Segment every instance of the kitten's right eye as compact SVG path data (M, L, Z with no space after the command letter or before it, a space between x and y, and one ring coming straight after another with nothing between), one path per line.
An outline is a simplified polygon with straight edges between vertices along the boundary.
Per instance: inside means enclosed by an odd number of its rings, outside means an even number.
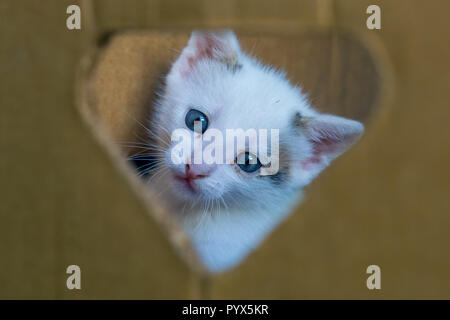
M240 168L242 170L246 172L251 173L257 171L261 166L261 164L259 160L256 156L251 153L247 152L246 152L239 154L236 159L236 162Z
M208 120L205 114L195 109L191 109L186 115L185 119L185 123L188 128L193 131L194 131L194 127L195 121L200 121L201 123L201 133L205 132L208 126Z

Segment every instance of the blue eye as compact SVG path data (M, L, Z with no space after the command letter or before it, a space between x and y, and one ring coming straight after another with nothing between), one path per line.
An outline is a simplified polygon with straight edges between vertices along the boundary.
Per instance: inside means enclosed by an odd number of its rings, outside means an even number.
M205 114L195 109L191 109L186 115L185 119L185 123L188 128L193 131L194 131L194 125L195 121L200 121L201 123L201 133L205 132L208 126L208 120Z
M249 173L257 171L261 166L261 164L258 158L254 155L248 152L244 152L246 153L242 153L237 156L236 161L241 170L242 170Z

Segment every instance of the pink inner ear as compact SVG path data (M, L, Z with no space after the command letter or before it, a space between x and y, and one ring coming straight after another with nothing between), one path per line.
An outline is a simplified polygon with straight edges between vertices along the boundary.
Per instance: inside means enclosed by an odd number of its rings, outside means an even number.
M187 47L182 54L181 58L180 56L181 64L180 73L185 77L189 76L189 73L201 59L222 59L228 54L231 49L227 49L227 44L225 39L222 39L212 34L197 34L192 37Z
M204 35L196 38L196 43L195 43L197 55L197 60L206 57L212 59L214 54L214 49L215 47L218 51L223 50L223 46L220 42L219 40L213 38L212 36L208 35Z
M328 165L328 163L349 148L363 132L363 126L359 123L355 121L346 119L340 117L328 115L322 115L307 124L306 133L308 140L311 144L312 148L312 153L311 157L303 161L301 166L305 169L316 169L322 165Z
M213 57L213 42L211 38L206 36L204 38L200 38L196 39L195 44L195 49L194 51L195 53L187 58L188 65L191 70L195 65L197 61L204 58L208 58L212 59Z
M336 152L338 148L337 147L340 141L331 137L316 137L316 139L311 139L307 140L312 144L312 156L307 159L302 161L301 165L303 170L310 170L316 167L321 164L324 160L323 156L328 154L332 154Z
M331 137L321 137L314 140L308 140L312 145L313 149L312 150L313 156L305 160L303 160L301 165L304 170L310 170L314 166L320 164L323 160L322 156L327 154L331 154L336 152L338 148L337 147L339 140L335 139Z
M309 140L309 141L313 146L313 153L315 156L319 156L325 154L329 154L337 152L340 141L341 140L328 136L326 137L320 137L313 140Z
M220 48L221 46L220 42L215 40L210 36L206 35L202 35L192 39L194 43L192 44L193 48L189 51L185 53L186 64L180 70L181 74L185 77L189 76L189 72L193 69L198 61L202 59L207 58L212 59L214 52L214 48Z

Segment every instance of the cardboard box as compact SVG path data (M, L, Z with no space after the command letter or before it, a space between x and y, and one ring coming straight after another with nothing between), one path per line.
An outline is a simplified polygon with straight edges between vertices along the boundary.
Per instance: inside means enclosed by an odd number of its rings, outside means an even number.
M450 298L449 222L450 160L448 117L449 45L442 39L448 39L450 27L445 15L449 6L444 0L433 6L417 1L376 1L382 8L382 30L366 29L366 9L372 1L267 1L55 1L44 4L35 2L19 3L7 0L0 5L0 27L3 45L0 54L2 74L0 120L1 125L0 190L0 298L290 298ZM243 264L221 275L209 276L197 271L185 237L167 220L156 199L144 192L130 175L112 141L132 137L138 128L118 112L122 106L138 117L143 117L152 95L156 77L162 75L176 52L168 52L169 48L181 49L193 27L198 28L233 28L256 56L286 70L289 77L303 85L319 109L362 120L366 125L366 134L357 146L340 158L308 188L306 200ZM68 30L65 25L67 5L80 4L82 19L82 30ZM82 290L68 290L66 268L74 263L82 269ZM373 264L380 265L382 274L382 290L368 290L366 268Z

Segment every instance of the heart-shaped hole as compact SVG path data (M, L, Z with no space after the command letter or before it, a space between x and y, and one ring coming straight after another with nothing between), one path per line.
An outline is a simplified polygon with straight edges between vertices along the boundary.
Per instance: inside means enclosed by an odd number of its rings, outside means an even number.
M141 153L141 149L149 150L146 141L157 95L164 92L164 80L172 65L188 42L189 33L175 33L138 31L132 32L128 31L114 34L100 44L95 56L86 59L80 81L80 106L85 118L122 172L129 180L135 191L145 200L155 217L166 228L178 251L197 268L210 271L221 271L241 261L282 219L275 219L270 223L263 226L257 224L259 217L242 211L239 219L230 220L197 241L186 236L176 217L166 204L161 203L155 191L166 186L147 187L146 179L153 174L134 168L126 163L125 158ZM381 91L381 76L373 57L366 47L349 35L325 32L307 32L295 35L271 35L239 34L239 41L243 52L247 52L263 62L287 72L287 76L293 84L298 84L307 95L313 107L323 113L329 113L361 121L365 123L375 111ZM213 260L218 257L195 251L201 246L200 241L222 241L225 234L237 241L226 250L240 247L239 236L249 237L251 225L263 230L259 234L250 236L254 239L242 251L238 260L234 257L218 266ZM136 167L152 168L152 158L145 157L133 157ZM271 184L272 188L279 188L281 175L276 175ZM287 211L291 211L296 202L287 204L279 203ZM228 255L220 250L224 249L219 245L216 249L219 255ZM233 228L246 225L237 232ZM304 118L299 117L298 121L303 124ZM217 239L210 238L221 233ZM295 130L295 118L292 122Z

